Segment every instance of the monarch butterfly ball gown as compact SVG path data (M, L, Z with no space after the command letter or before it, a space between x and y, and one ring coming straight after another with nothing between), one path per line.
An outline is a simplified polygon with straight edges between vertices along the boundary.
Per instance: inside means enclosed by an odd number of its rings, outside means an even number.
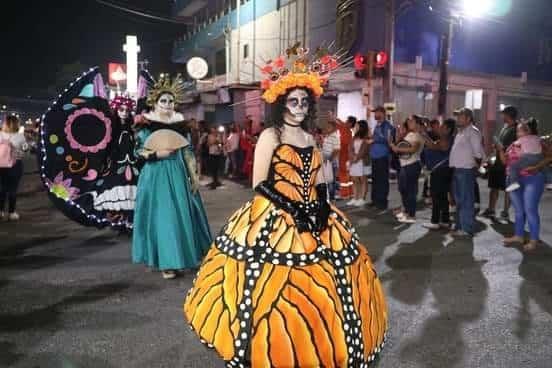
M374 361L384 344L387 327L387 310L381 285L369 256L348 219L336 208L331 205L326 227L307 230L291 213L301 211L312 219L324 198L317 191L316 178L321 166L321 153L313 147L302 148L280 143L273 152L267 180L257 187L255 197L232 215L213 243L184 302L184 314L191 327L205 345L216 350L229 367L364 367Z

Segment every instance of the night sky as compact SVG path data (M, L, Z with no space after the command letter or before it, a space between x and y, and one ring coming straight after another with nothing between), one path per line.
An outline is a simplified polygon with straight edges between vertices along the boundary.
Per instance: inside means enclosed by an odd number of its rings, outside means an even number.
M88 67L98 65L106 70L108 62L125 62L125 56L122 49L125 34L137 34L142 51L138 58L150 60L150 69L155 73L166 71L173 72L176 67L169 62L174 36L184 33L186 26L153 20L126 13L102 5L93 0L17 0L3 0L0 9L0 45L1 49L0 66L0 95L22 96L33 95L43 95L47 89L56 79L56 74L62 65L79 62ZM163 16L170 17L171 0L109 0L110 2Z

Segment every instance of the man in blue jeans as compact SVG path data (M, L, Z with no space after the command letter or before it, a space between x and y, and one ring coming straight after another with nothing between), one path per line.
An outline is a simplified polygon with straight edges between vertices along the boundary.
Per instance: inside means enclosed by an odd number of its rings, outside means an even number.
M474 124L473 112L467 108L461 108L457 113L458 119L457 123L458 129L451 151L449 160L449 164L454 170L453 182L455 199L457 205L456 230L452 235L459 236L473 236L474 232L475 216L474 204L475 202L475 192L476 172L485 156L482 141L482 137L480 132Z
M389 137L395 137L395 129L390 122L386 120L386 111L383 106L379 106L372 110L377 124L374 129L373 136L373 140L370 149L370 154L372 166L372 186L371 197L372 201L371 205L382 211L387 210L388 205L389 185L389 168L391 156L391 150L389 146Z

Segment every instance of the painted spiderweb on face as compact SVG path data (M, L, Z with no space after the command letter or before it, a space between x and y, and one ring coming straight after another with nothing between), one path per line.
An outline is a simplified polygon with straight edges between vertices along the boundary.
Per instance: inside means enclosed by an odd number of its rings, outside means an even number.
M114 117L111 112L101 76L96 68L76 79L59 97L48 110L44 116L41 124L40 151L41 176L52 201L67 217L84 225L101 227L108 226L123 229L131 229L138 172L134 165L133 147L129 145L125 146L126 152L120 152L120 141L122 137L132 133L124 129L119 119ZM117 155L112 154L117 149Z

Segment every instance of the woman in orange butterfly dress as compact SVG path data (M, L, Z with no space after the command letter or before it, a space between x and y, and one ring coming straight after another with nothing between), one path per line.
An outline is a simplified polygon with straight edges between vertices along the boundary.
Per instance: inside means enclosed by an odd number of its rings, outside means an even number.
M305 131L314 114L316 94L308 87L284 89L277 97L273 112L281 123L265 130L260 136L255 153L253 180L256 193L253 199L233 214L218 236L203 263L185 301L184 312L188 322L204 344L215 349L229 367L365 367L375 360L384 343L387 326L387 310L381 285L370 259L351 224L337 208L330 206L321 168L321 154L315 147L314 138Z

